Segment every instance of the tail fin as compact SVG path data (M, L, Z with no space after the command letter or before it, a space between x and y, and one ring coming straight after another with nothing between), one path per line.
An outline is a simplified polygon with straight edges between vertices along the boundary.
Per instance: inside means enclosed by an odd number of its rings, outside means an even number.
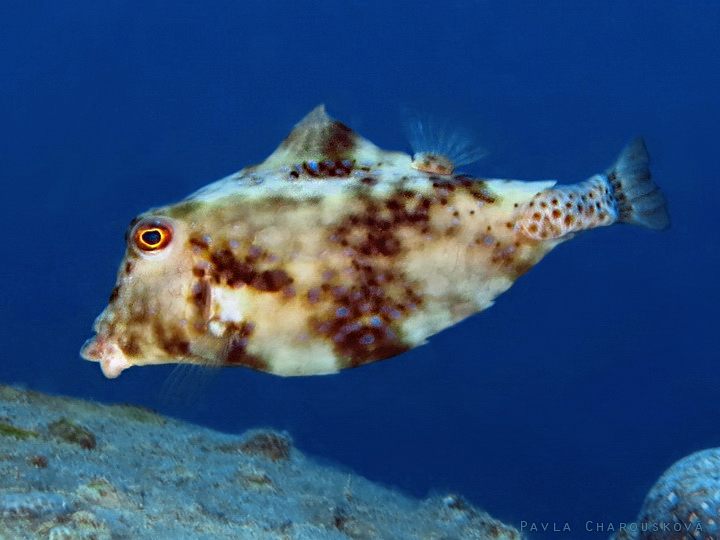
M668 228L670 224L665 198L656 184L652 181L649 169L649 156L643 139L638 137L626 146L617 159L614 165L605 172L613 189L614 195L618 203L619 218L621 222L639 225L655 230L663 230Z

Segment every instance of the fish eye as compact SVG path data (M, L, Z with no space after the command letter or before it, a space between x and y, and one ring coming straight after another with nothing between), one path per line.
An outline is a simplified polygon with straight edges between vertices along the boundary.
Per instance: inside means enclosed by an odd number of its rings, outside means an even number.
M142 221L135 226L132 238L135 246L140 250L144 252L156 252L161 250L168 246L172 240L173 236L173 228L167 221L160 219L151 219Z

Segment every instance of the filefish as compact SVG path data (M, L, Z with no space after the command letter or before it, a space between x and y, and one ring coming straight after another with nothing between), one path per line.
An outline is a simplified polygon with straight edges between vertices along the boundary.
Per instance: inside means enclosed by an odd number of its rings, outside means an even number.
M204 187L178 203L152 209L132 219L126 234L127 247L108 305L94 323L95 336L84 344L80 356L99 363L105 376L112 379L129 367L148 364L183 363L215 366L243 366L283 376L326 374L393 357L425 343L431 336L488 307L521 276L557 246L582 231L624 222L659 230L670 226L665 199L649 175L647 150L641 138L629 143L609 169L575 185L556 185L556 181L529 181L477 178L456 172L452 156L426 149L415 154L383 150L327 115L322 105L305 117L267 159Z

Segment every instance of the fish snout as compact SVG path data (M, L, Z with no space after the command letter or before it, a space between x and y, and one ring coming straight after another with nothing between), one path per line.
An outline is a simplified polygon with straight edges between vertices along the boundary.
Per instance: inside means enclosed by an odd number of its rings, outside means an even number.
M116 344L106 337L99 334L98 335L86 341L80 351L80 355L86 360L100 363L103 374L108 378L117 378L123 370L131 366L126 356Z

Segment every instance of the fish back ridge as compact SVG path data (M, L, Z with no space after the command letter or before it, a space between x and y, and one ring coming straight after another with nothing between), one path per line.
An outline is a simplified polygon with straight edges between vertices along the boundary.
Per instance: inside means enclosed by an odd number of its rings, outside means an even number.
M670 221L665 198L657 185L652 181L649 166L649 155L642 137L638 137L628 144L619 155L615 162L605 173L613 191L614 197L618 204L619 221L626 223L638 225L655 230L663 230L669 227Z

